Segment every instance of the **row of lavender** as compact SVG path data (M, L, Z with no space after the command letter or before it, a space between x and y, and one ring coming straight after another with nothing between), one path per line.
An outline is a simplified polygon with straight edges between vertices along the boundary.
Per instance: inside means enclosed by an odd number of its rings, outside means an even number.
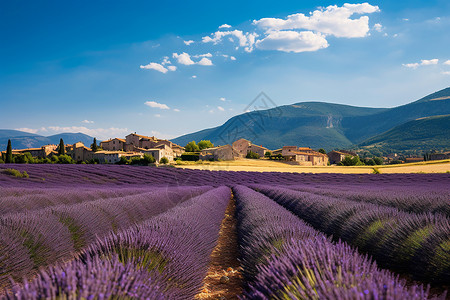
M150 167L107 165L44 165L24 164L20 165L9 164L0 166L0 187L19 186L26 186L35 188L44 187L78 186L89 187L107 186L148 185L154 186L209 185L215 186L241 184L260 184L297 185L301 184L314 186L328 184L336 186L349 183L356 186L375 185L381 185L412 186L410 185L429 187L433 185L440 187L449 186L450 174L323 174L310 174L267 172L239 172L194 170L163 167ZM29 173L30 178L17 178L2 172L6 168L12 168Z
M48 201L43 201L41 206L45 208L18 213L9 213L0 215L0 287L8 286L8 277L19 280L25 275L35 274L39 268L72 258L77 252L95 242L98 237L104 236L111 232L116 232L148 219L165 211L184 201L208 191L212 187L181 187L172 189L168 192L166 188L153 189L146 192L127 196L86 201L74 204L62 204L48 206ZM114 193L103 192L95 195L113 195L118 196ZM60 203L68 203L67 198L62 198ZM53 200L52 204L57 204L59 200ZM50 193L49 197L54 197L55 193Z
M422 213L418 214L405 212L392 207L359 201L354 201L343 198L335 198L277 187L256 185L255 188L285 207L320 231L332 236L336 240L340 239L356 247L363 253L367 253L373 257L380 266L411 276L413 279L440 285L450 283L450 218L443 214Z
M366 256L362 256L358 252L342 242L333 243L322 234L312 228L281 206L262 194L243 186L237 186L234 190L238 205L237 209L238 229L242 253L242 262L246 279L246 291L243 298L254 299L426 299L430 298L427 291L421 286L410 286L388 271L378 269L375 263ZM445 294L440 297L445 300Z
M91 245L69 263L57 265L46 270L41 270L37 278L21 287L17 285L2 298L9 299L164 299L192 299L200 289L207 270L210 255L217 242L220 227L230 196L230 188L219 187L182 203L162 214L148 220L139 225L117 233L111 233Z
M439 213L444 214L450 217L450 189L449 182L442 186L434 184L427 188L422 187L418 188L414 186L399 187L394 184L390 185L386 183L380 190L380 186L374 185L369 185L356 188L353 186L332 185L332 189L329 184L327 187L287 186L287 188L335 198L346 199L356 201L367 202L380 205L396 207L400 210L413 213Z

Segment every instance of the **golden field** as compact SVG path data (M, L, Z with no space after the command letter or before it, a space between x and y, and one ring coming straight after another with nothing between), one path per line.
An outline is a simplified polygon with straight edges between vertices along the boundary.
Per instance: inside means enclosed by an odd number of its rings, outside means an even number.
M443 173L450 172L450 160L432 161L428 162L412 163L396 165L368 166L305 166L291 165L285 162L266 160L238 159L240 160L212 162L207 161L203 162L184 162L180 165L175 166L181 168L204 170L243 171L266 172L283 172L306 173L331 173L354 174L362 174L373 173L375 167L382 173Z

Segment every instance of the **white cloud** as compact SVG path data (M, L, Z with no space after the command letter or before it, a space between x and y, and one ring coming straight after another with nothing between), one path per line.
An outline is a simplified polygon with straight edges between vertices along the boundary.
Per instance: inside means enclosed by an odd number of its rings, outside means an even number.
M163 73L167 73L168 71L169 70L162 65L158 63L150 62L152 63L150 63L146 65L141 65L140 68L143 69L152 69Z
M450 75L450 71L445 71L441 72L441 74L446 75Z
M407 22L408 21L410 20L407 18L403 18L402 20Z
M93 124L94 122L95 121L83 120L82 123L89 124Z
M309 51L316 51L320 49L328 47L328 43L322 34L309 31L295 32L297 31L273 31L268 36L261 40L256 43L256 48L263 50L275 50L287 52L293 52L297 53Z
M408 68L412 68L415 69L421 64L417 63L410 63L406 64L401 64L404 66Z
M230 56L230 59L234 61L237 59L233 56Z
M208 36L203 37L202 39L203 43L207 43L211 42L215 44L217 44L222 41L223 38L228 36L230 38L237 38L240 47L244 47L245 52L252 52L253 50L253 46L258 35L255 33L244 33L243 31L239 30L234 30L232 31L218 31L212 34L211 33L212 37Z
M373 26L374 30L375 30L379 32L382 32L383 28L383 26L381 24L377 23Z
M180 54L174 53L173 54L173 58L177 59L178 63L185 65L192 65L196 63L191 59L189 54L185 52L184 52Z
M224 101L225 103L226 99L227 98L222 97L218 99L221 101Z
M216 108L221 111L225 111L225 109L223 107L219 106Z
M162 110L166 109L170 109L166 104L158 103L154 101L146 101L144 104L150 107L155 108L164 109Z
M193 79L196 79L197 77L198 76L194 75L190 77Z
M403 64L403 66L414 69L418 68L420 66L433 65L437 65L439 60L437 59L433 59L429 60L421 60L421 62L419 63L413 63Z
M440 60L436 59L433 59L429 60L421 60L421 65L434 65L438 64L438 61Z
M173 111L178 112L180 112L180 110L175 108L174 110L173 108Z
M169 71L176 71L177 69L177 67L175 66L169 66L167 67Z
M192 57L198 58L203 57L210 57L214 56L210 53L205 53L207 54L193 55Z
M207 66L212 66L213 64L211 60L207 58L203 57L205 58L203 58L196 64L200 65Z
M219 29L226 28L227 28L227 29L232 27L233 26L226 24L224 24L220 26L219 25Z
M368 14L380 11L378 6L373 6L367 3L357 4L350 4L346 3L341 7L334 5L316 10L307 16L301 13L290 15L285 19L275 18L263 18L259 20L255 20L253 24L268 31L291 30L310 30L338 37L354 38L367 36L369 31L368 16L362 16L358 18L349 18L356 14Z
M162 116L159 114L155 114L154 117L159 118Z
M15 128L15 130L22 131L24 132L36 134L39 130L38 129L24 128Z
M450 60L448 60L443 63L445 65L450 65Z
M167 64L171 64L171 61L170 61L168 56L166 56L163 58L163 62L160 64L164 65Z
M193 40L189 40L187 41L183 41L185 45L189 45L188 46L194 43L194 41Z

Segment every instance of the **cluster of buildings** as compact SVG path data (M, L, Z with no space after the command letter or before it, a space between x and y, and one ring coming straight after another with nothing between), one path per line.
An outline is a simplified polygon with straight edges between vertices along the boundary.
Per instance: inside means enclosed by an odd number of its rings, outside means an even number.
M65 146L65 153L70 156L75 162L96 160L101 163L116 163L120 161L122 157L129 159L136 157L142 158L146 154L152 155L158 163L162 157L166 157L169 161L173 161L175 157L179 156L184 152L184 148L170 141L136 134L131 132L125 139L117 138L107 140L100 143L100 150L95 152L89 147L85 146L82 142L78 142L72 145L67 143ZM58 155L59 145L48 145L38 148L31 148L12 151L13 155L23 154L29 152L33 157L44 158L50 158L54 155Z
M245 139L239 139L231 144L202 150L199 158L202 160L232 160L246 157L248 153L253 152L257 154L261 157L264 157L266 152L271 151L260 145L254 145L252 142ZM285 146L282 148L270 152L273 157L281 154L285 161L295 164L307 166L326 166L328 163L328 157L327 155L306 147L289 146Z
M122 157L129 159L136 157L141 158L146 154L153 156L158 163L165 156L169 162L182 155L185 151L184 147L178 145L168 140L136 134L136 132L128 135L124 139L120 138L114 138L101 142L99 151L94 151L80 142L70 145L65 145L65 151L75 162L96 160L101 163L109 163L113 164L121 161ZM326 154L319 152L307 147L287 146L272 151L260 145L256 145L245 139L238 139L230 145L226 145L204 149L199 153L199 160L232 160L244 158L251 152L255 153L262 157L269 151L271 152L271 156L284 159L287 163L305 166L325 166L329 164L337 164L346 158L346 156L358 156L355 152L343 150L335 151L331 151ZM54 155L58 155L58 145L47 145L39 148L31 148L19 150L13 150L13 155L22 154L28 152L34 157L45 158L50 158ZM450 152L444 153L435 153L429 155L429 160L437 160L450 159ZM410 162L423 161L423 158L406 158L406 162Z

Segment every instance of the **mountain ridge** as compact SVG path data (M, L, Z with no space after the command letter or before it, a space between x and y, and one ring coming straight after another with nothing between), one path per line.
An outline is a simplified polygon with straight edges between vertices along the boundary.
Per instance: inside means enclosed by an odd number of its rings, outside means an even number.
M284 145L300 145L315 148L324 148L328 150L351 147L402 124L419 118L437 115L450 114L450 87L433 93L407 104L391 108L377 108L363 107L315 101L302 102L261 110L244 113L231 118L221 125L177 137L171 141L183 145L193 140L198 141L204 139L210 140L217 145L229 144L238 138L246 138L256 144L265 146L271 149L277 149Z

